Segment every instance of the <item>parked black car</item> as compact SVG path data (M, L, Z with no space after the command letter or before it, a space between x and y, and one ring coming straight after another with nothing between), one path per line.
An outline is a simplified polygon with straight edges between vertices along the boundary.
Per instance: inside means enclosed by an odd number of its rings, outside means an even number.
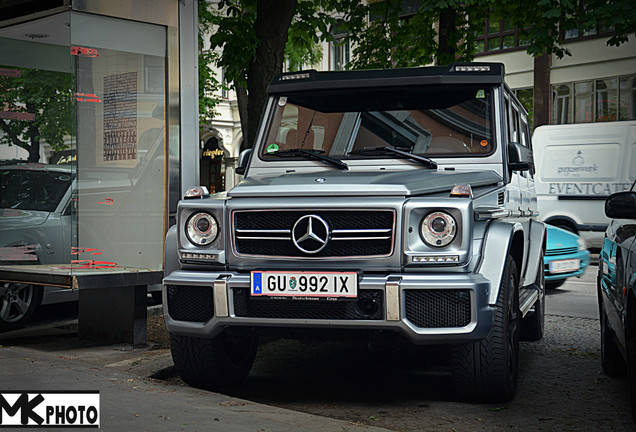
M633 420L636 421L636 189L635 181L630 191L616 193L609 196L605 203L605 214L612 219L605 233L603 248L599 257L599 268L597 281L601 331L601 343L602 365L606 374L615 376L624 374L626 369L629 382Z

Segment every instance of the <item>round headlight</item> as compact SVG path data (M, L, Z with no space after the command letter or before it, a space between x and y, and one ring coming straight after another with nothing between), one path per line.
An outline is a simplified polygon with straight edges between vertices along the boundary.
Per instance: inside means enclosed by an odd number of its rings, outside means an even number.
M194 213L188 220L186 227L186 233L189 240L194 244L200 246L206 246L212 243L216 238L218 234L218 224L215 218L211 215L207 213Z
M445 212L437 211L428 214L422 221L420 229L422 237L427 245L434 247L444 247L451 243L455 238L457 231L457 225L455 219L449 214Z

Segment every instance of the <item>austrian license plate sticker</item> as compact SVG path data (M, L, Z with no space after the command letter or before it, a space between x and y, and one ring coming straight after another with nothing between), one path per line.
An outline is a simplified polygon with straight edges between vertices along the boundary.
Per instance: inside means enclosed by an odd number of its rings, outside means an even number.
M251 271L251 296L277 296L315 298L353 298L357 297L357 272L285 272L263 271Z
M561 273L575 271L579 270L580 266L580 259L570 259L568 260L563 260L551 261L549 264L549 269L550 273Z

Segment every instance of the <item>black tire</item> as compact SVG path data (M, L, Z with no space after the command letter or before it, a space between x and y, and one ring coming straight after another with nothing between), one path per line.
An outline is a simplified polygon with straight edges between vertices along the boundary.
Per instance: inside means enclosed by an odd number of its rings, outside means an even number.
M533 310L523 318L521 332L521 340L526 341L537 341L543 338L545 327L545 276L543 262L543 251L540 256L540 263L535 282L539 292L539 297L534 306Z
M545 285L547 289L555 289L561 286L565 283L566 279L559 279L561 280L557 280L545 281Z
M518 375L519 359L520 320L518 289L519 278L516 265L512 257L508 255L497 300L495 315L492 328L486 339L476 342L454 346L452 350L452 366L454 390L458 396L464 399L477 402L505 402L513 398L516 392Z
M230 392L240 384L248 375L254 362L258 345L258 339L252 331L247 329L227 329L212 339L201 338L177 334L170 334L170 342L172 357L177 370L182 379L190 386L217 392Z
M0 286L0 331L8 331L24 327L31 319L34 312L41 302L42 296L42 287L28 284L3 282Z
M619 348L613 337L614 333L609 326L608 322L608 318L603 305L603 299L602 294L599 294L599 309L601 341L601 362L603 370L606 375L615 377L624 376L625 372L625 366L623 358Z

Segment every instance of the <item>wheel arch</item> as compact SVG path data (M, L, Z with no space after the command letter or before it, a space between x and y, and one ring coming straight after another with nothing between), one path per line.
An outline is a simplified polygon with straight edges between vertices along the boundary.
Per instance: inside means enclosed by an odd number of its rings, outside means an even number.
M555 226L565 228L569 227L574 234L579 234L578 223L572 218L568 216L562 215L555 215L557 216L552 216L546 219L545 223Z
M482 248L482 256L477 271L490 281L490 291L488 294L489 304L492 305L496 304L500 286L503 276L507 255L510 254L518 268L519 273L523 262L524 238L522 225L519 223L513 223L501 221L494 221L489 226L486 232Z

